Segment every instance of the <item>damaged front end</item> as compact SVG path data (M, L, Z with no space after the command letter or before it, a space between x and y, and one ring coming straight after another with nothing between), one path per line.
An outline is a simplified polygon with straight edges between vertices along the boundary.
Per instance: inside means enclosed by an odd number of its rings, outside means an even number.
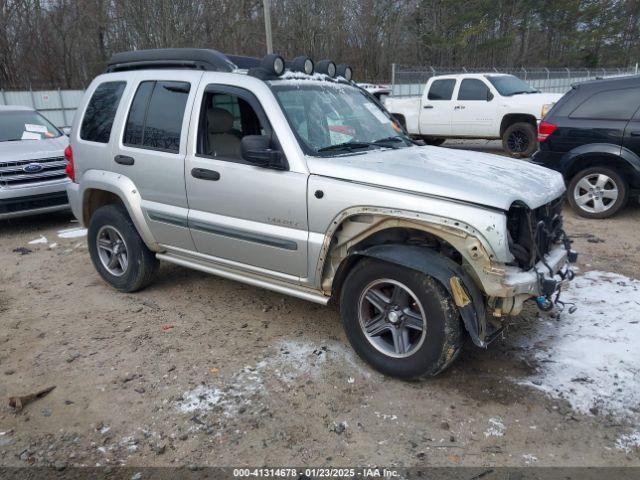
M541 310L548 311L556 307L562 310L566 304L559 299L562 288L575 276L569 265L577 261L577 253L571 249L571 243L563 229L562 210L564 198L560 197L536 209L532 209L521 203L513 203L507 214L507 227L509 250L515 259L506 265L503 284L510 293L508 297L494 301L494 315L497 306L499 314L513 315L519 313L523 302L533 297ZM576 306L570 306L569 311L573 311Z

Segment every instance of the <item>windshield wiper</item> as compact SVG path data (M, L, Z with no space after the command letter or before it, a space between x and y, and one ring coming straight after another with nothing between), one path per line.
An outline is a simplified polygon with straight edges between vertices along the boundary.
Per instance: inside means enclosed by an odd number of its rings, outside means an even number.
M381 139L376 140L372 143L377 144L384 144L388 142L392 142L397 143L399 142L404 143L404 140L405 141L403 137L399 135L395 135L395 136L386 137ZM390 145L389 146L389 147L394 148L398 148L398 147Z
M340 150L346 150L348 151L365 148L373 146L375 147L398 148L390 145L386 145L374 142L349 141L342 143L323 147L317 150L319 152L333 151Z

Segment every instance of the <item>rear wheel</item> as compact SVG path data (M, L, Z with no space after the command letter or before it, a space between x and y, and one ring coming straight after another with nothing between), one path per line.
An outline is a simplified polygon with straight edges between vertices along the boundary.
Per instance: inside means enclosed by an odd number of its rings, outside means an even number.
M576 212L583 217L598 219L610 217L623 207L626 202L628 190L627 183L616 171L602 167L597 166L580 171L572 178L568 188L568 198L571 205Z
M505 130L502 137L503 149L510 155L517 158L523 158L531 156L537 150L537 133L536 129L532 124L524 122L519 122L511 125Z
M125 208L121 205L112 204L101 207L95 211L90 220L88 231L88 245L91 258L95 268L105 281L118 290L125 292L133 292L144 288L152 281L159 264L154 254L146 246L139 235Z
M354 349L363 359L380 372L398 378L410 378L435 375L447 367L457 356L461 348L462 332L461 319L449 295L439 282L428 276L416 271L385 262L367 259L357 264L349 274L343 286L340 307L343 324L347 335Z

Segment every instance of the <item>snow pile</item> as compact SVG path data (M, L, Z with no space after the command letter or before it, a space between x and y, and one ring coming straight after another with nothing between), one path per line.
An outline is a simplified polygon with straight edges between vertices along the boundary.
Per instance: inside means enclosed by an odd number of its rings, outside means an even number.
M616 440L615 444L616 448L625 452L626 453L630 453L635 450L640 450L640 431L637 431L630 434L623 435Z
M185 393L178 405L178 410L182 413L190 413L211 410L221 400L221 392L216 388L202 384Z
M556 398L566 399L575 410L585 413L608 413L618 416L632 416L640 412L640 282L615 273L591 271L575 278L566 292L562 293L561 300L575 303L579 309L573 314L563 313L558 320L548 320L534 329L534 339L527 339L528 346L538 364L538 372L524 383L544 391Z
M484 433L485 437L488 437L492 436L496 437L500 437L504 436L506 429L505 425L503 424L502 419L498 418L489 418L489 426Z

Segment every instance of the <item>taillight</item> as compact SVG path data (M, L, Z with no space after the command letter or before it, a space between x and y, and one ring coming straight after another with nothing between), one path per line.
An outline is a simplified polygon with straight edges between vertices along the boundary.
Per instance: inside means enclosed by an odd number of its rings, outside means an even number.
M75 183L75 172L74 167L73 152L70 145L65 148L64 152L64 156L67 162L65 170L65 174Z
M557 126L548 122L543 121L539 124L538 131L538 142L543 143L557 128Z

